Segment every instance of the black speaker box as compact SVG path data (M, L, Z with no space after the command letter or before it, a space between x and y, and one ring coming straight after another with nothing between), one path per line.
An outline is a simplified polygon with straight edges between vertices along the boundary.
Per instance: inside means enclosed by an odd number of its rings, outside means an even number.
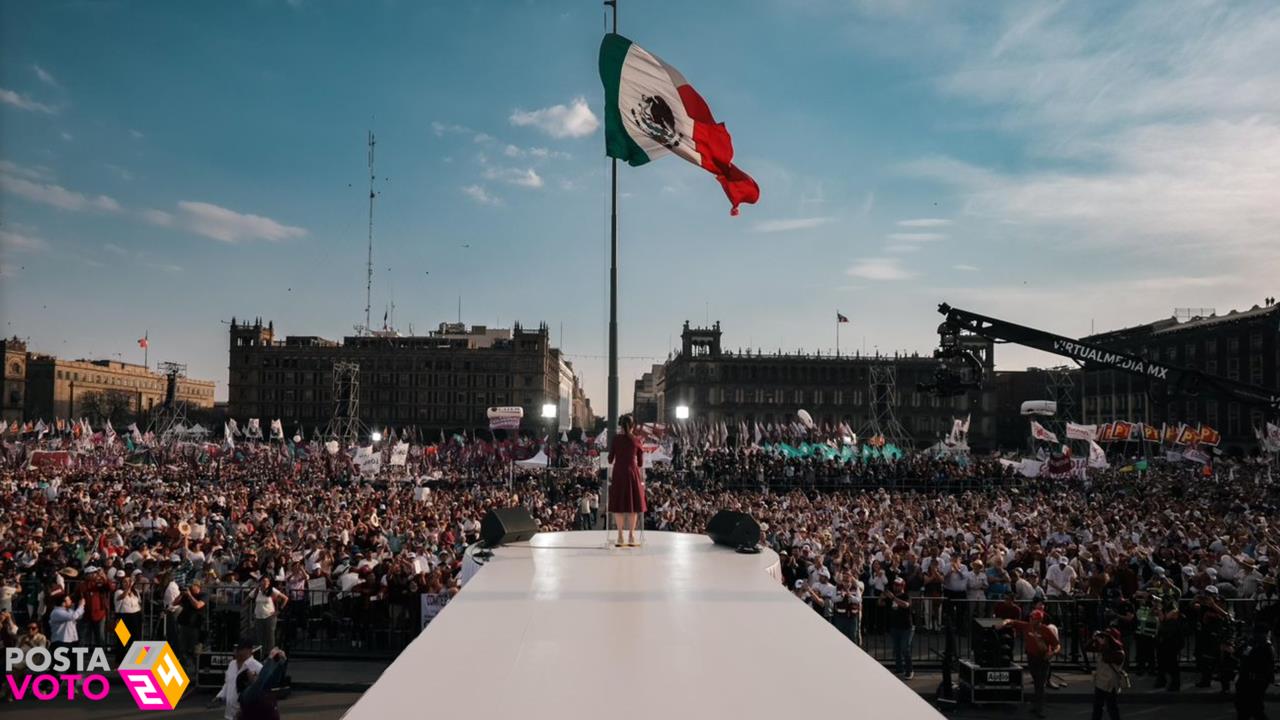
M526 541L532 538L539 530L537 523L524 507L490 509L481 522L481 541L485 547L495 547L509 543Z
M761 530L759 525L749 514L728 510L721 510L709 520L706 533L715 543L736 548L753 548L761 541Z

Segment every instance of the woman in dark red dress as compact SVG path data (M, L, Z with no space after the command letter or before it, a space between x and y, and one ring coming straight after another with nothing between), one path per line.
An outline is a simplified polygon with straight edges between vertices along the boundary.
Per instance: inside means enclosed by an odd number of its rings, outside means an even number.
M647 509L642 471L643 461L643 450L639 440L634 434L634 419L629 414L619 418L619 432L613 439L608 458L612 465L608 502L608 512L613 513L618 532L616 545L623 547L638 547L635 536L639 518ZM627 530L627 537L624 543L623 529Z

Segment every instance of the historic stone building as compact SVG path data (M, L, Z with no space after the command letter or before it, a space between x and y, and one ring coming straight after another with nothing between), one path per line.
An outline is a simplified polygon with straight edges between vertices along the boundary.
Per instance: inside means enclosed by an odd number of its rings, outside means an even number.
M661 364L654 364L649 371L644 373L634 384L632 414L637 422L658 422L657 387L665 366Z
M27 350L25 342L15 337L2 340L3 346L3 374L2 395L0 395L0 419L7 422L24 420L26 389L26 374Z
M688 405L692 421L725 423L731 430L738 422L787 423L794 421L798 410L805 409L819 425L845 422L856 432L865 433L884 417L890 406L882 400L896 394L891 412L917 448L933 444L950 431L953 419L971 415L970 444L976 448L987 447L995 440L994 391L986 389L955 397L939 398L918 390L916 385L932 380L937 363L931 356L904 353L835 355L792 353L729 352L722 348L722 333L718 322L710 328L696 328L684 323L681 351L654 372L656 416L660 422L675 422L675 407ZM976 349L989 370L993 368L992 344ZM891 388L873 378L894 380Z
M1245 310L1184 319L1173 317L1129 328L1084 337L1085 342L1141 356L1166 364L1185 367L1280 392L1280 305L1273 302ZM1202 393L1198 396L1170 393L1158 385L1150 387L1152 400L1148 404L1148 388L1143 379L1119 370L1088 370L1082 382L1083 418L1089 423L1123 420L1135 422L1205 424L1221 432L1223 449L1236 453L1252 452L1258 446L1252 428L1261 426L1265 416L1263 409Z
M66 418L73 419L90 416L103 407L110 407L126 416L139 418L164 402L167 388L167 376L139 365L109 360L68 360L29 351L21 340L4 340L4 417L6 421ZM180 377L177 382L176 399L193 409L211 409L214 404L215 381Z
M402 336L390 331L344 338L339 342L313 336L289 336L277 340L272 322L237 323L234 318L230 329L228 415L241 421L258 417L265 428L269 419L282 419L288 431L324 429L333 415L333 365L335 361L359 363L358 417L371 427L414 428L427 437L443 431L470 430L487 427L486 409L493 406L522 406L525 415L524 428L540 432L547 427L541 415L543 404L557 405L558 427L577 427L591 411L571 366L551 344L546 324L529 331L517 324L512 330L447 323L425 336Z

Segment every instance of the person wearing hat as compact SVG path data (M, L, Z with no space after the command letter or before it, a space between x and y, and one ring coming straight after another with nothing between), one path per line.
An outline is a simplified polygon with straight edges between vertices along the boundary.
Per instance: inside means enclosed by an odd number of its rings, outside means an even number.
M892 639L894 659L894 672L909 680L914 678L912 663L912 645L914 630L911 602L904 577L896 577L880 598L880 605L886 609L887 624Z
M1007 627L1021 633L1024 639L1024 648L1027 658L1027 668L1033 680L1033 690L1032 711L1038 717L1044 717L1043 706L1045 691L1051 672L1051 658L1061 650L1061 644L1057 630L1054 626L1047 624L1045 611L1038 609L1031 612L1027 621L1009 620L1002 621L1000 628Z
M1118 694L1121 689L1129 686L1129 679L1123 668L1126 657L1125 647L1120 630L1114 627L1095 633L1088 646L1089 650L1098 654L1098 659L1094 673L1094 698L1092 716L1095 720L1100 720L1105 707L1110 720L1119 720Z
M105 571L101 568L92 565L85 568L85 578L80 587L81 596L85 601L85 614L86 644L94 647L105 646L107 638L106 631L106 620L111 596L115 589L115 585L106 575Z
M1194 602L1192 609L1196 616L1196 662L1199 679L1195 686L1202 688L1211 687L1214 674L1219 672L1223 669L1223 644L1227 639L1233 617L1220 603L1218 587L1208 584ZM1223 693L1228 692L1230 680L1226 674L1221 674Z
M220 691L211 702L209 706L216 706L220 701L224 705L224 720L237 720L240 711L239 694L237 686L237 679L242 671L248 671L252 673L260 673L263 666L257 659L253 657L255 644L253 638L243 637L237 643L234 649L233 658L226 668L224 675L224 683Z

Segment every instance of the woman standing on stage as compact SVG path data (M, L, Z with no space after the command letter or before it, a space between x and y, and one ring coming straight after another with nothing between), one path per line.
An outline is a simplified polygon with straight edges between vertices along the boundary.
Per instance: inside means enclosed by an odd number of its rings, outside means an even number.
M612 464L607 511L614 514L618 534L616 545L622 547L638 547L635 536L639 516L647 510L642 472L643 452L639 439L634 435L634 420L631 415L624 415L619 420L619 431L614 438L607 457ZM623 536L624 528L627 532L626 542Z

